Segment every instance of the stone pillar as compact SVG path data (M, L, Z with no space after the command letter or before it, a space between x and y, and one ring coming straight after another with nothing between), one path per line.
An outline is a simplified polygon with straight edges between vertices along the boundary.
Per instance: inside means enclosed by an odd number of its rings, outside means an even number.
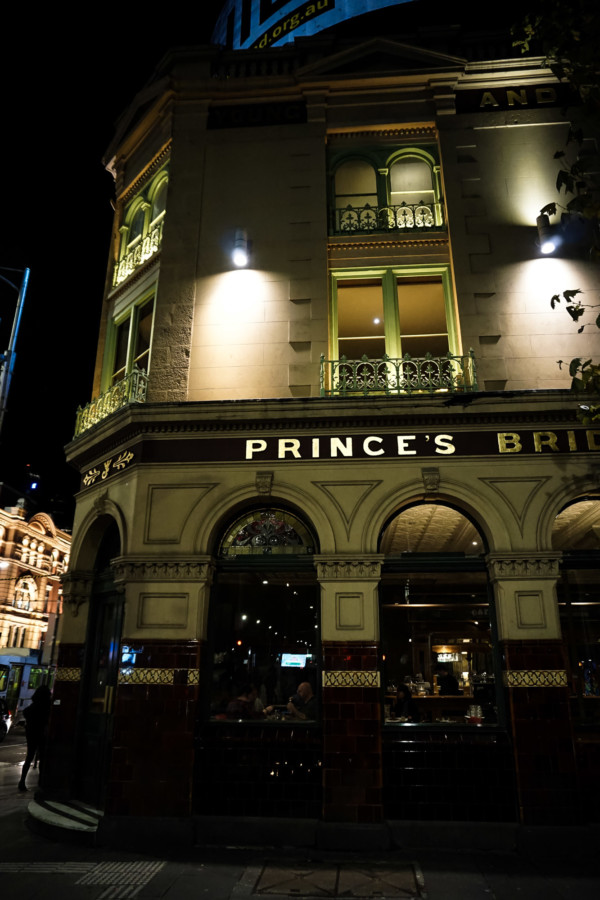
M125 612L121 645L126 644L135 656L135 665L120 667L114 706L114 725L111 762L105 812L109 815L188 817L191 813L194 758L194 736L200 686L200 664L206 632L206 619L214 566L211 557L189 560L148 560L121 558L113 563L116 588L125 591Z
M69 793L75 765L78 714L87 623L94 576L94 572L73 570L62 576L64 612L60 620L56 670L53 693L53 703L49 727L49 738L45 761L41 771L41 786L56 792Z
M383 821L382 788L381 710L379 652L378 586L383 555L356 556L338 555L316 557L318 576L321 586L321 608L323 651L323 688L322 693L324 820L332 822L377 823Z
M513 736L519 807L522 824L534 825L569 824L578 821L578 798L575 760L566 666L566 654L561 635L556 589L561 554L556 552L536 553L489 554L488 563L496 600L500 647L503 653L503 675L507 698L508 713Z

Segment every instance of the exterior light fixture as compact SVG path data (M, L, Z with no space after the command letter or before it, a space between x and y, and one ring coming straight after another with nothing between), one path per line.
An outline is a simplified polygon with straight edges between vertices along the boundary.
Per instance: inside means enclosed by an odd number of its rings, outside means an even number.
M548 255L554 253L560 242L556 227L550 225L549 217L545 214L542 214L537 217L536 222L538 233L540 249L543 255Z
M242 229L236 229L235 234L233 248L231 256L233 264L238 268L242 268L247 266L249 262L249 244L246 231Z

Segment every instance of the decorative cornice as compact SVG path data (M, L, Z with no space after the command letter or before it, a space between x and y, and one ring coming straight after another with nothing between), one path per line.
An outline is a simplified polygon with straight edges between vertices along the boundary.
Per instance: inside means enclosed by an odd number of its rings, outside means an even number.
M557 578L559 574L559 566L562 556L561 552L548 551L537 553L514 553L510 554L492 553L488 554L486 558L491 580L501 580L531 578Z
M332 132L328 134L328 141L334 143L340 140L353 140L365 138L370 140L374 139L391 138L395 139L405 137L413 139L418 137L433 141L437 140L438 132L434 126L418 126L416 127L402 127L386 129L373 129L342 132Z
M449 242L447 238L435 238L425 237L419 238L412 236L405 239L399 238L395 240L365 241L358 237L350 242L346 237L344 242L328 242L328 253L337 250L352 250L363 249L371 251L377 249L391 249L399 248L431 246L447 247Z
M337 555L333 557L315 555L314 560L317 566L318 580L322 582L339 580L343 581L368 580L374 580L379 581L381 574L381 565L385 558L383 554L363 555L359 560L355 555L346 557Z
M215 571L215 564L213 559L209 557L204 557L190 560L157 559L147 560L120 558L113 560L111 565L114 575L115 583L119 585L131 582L164 581L200 581L210 585Z
M169 140L165 146L148 166L144 172L133 182L130 185L124 193L119 199L119 203L125 205L139 193L143 188L152 178L160 168L164 166L166 160L169 158L171 149L171 140Z
M323 672L322 677L322 681L323 687L368 687L379 688L381 684L380 676L380 672L376 670L361 671L349 670L331 671Z
M544 670L511 670L503 672L503 678L505 686L512 688L564 687L568 686L567 674L565 670L555 669Z

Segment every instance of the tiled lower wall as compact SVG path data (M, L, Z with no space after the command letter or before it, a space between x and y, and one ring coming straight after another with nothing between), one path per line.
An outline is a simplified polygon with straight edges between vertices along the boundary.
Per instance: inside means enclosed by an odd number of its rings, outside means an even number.
M323 818L328 821L375 823L383 821L381 765L381 701L378 658L378 645L374 643L324 642L323 648L322 724L323 728Z
M129 674L121 669L115 701L112 750L106 806L106 813L116 815L133 815L188 816L191 811L194 734L198 709L198 672L200 663L201 645L196 641L144 641L136 658L135 673ZM135 647L130 640L127 645Z
M505 676L510 721L513 738L521 823L531 825L576 824L581 821L572 725L569 704L569 691L567 683L564 646L561 641L510 641L503 644Z
M258 816L304 818L319 818L321 814L322 794L322 761L320 729L315 725L281 726L276 724L215 722L204 724L197 745L194 797L194 812L199 815Z
M517 811L513 759L507 735L503 733L444 731L429 732L423 727L406 729L394 727L383 734L383 791L385 816L389 819L460 821L516 821Z

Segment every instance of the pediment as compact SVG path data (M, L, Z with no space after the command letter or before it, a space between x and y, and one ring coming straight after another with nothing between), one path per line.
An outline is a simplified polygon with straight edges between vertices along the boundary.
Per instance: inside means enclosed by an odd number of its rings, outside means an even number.
M300 69L298 73L301 77L328 77L353 74L360 75L378 74L430 70L444 70L462 68L466 63L465 59L382 38L375 38L325 57Z

